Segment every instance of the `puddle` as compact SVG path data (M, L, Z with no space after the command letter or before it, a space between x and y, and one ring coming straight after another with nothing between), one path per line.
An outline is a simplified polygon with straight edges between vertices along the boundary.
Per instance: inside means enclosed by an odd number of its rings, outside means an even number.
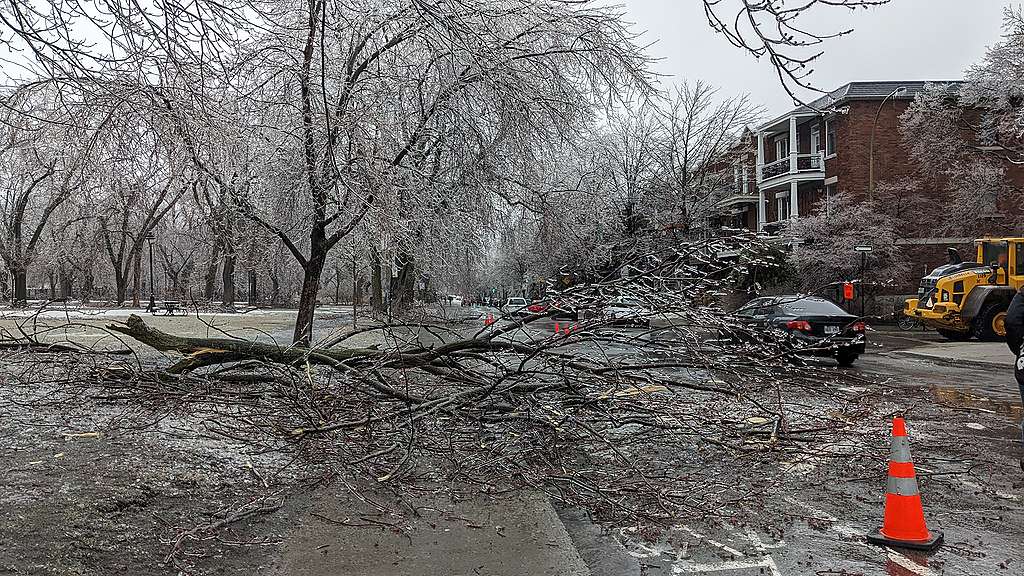
M1008 415L1016 419L1020 419L1024 412L1020 402L1004 398L993 398L988 395L990 391L984 388L951 388L940 386L932 386L931 390L937 400L942 404L954 407L964 407L971 408L994 414ZM1000 397L1010 392L1016 393L1016 389L1007 384L1006 390L1001 391Z

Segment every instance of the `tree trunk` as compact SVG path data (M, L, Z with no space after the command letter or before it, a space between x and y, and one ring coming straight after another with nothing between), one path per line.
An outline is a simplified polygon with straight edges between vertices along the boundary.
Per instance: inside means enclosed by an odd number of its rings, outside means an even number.
M279 306L280 302L280 283L277 271L275 269L270 276L271 286L270 305L273 307Z
M397 278L392 279L391 293L391 309L393 314L400 315L410 309L414 303L415 287L415 261L413 256L404 254L397 257L396 264L399 270Z
M383 312L382 277L381 264L378 256L375 251L372 257L371 268L371 295L370 302L373 312L377 314Z
M89 302L94 291L94 277L91 269L87 269L84 273L81 291L81 298L83 303L87 303Z
M259 302L257 290L257 272L251 269L248 273L248 294L247 298L249 306L256 306Z
M127 298L127 279L121 270L115 270L115 279L116 301L118 306L122 306L125 302Z
M235 302L235 283L234 274L236 259L235 253L225 253L222 275L222 284L223 288L222 305L226 307L232 307Z
M304 268L304 273L293 340L294 344L308 345L312 340L312 328L321 278L326 262L326 250L318 250L315 245L311 252L311 256Z
M205 280L203 296L207 301L212 301L215 295L216 277L220 259L220 243L218 242L213 245L213 251L205 276Z
M25 268L14 267L11 271L14 287L12 298L12 304L16 307L25 305L27 302L27 272Z
M69 272L61 273L60 286L60 294L61 298L68 299L72 298L73 294L73 288L74 276Z

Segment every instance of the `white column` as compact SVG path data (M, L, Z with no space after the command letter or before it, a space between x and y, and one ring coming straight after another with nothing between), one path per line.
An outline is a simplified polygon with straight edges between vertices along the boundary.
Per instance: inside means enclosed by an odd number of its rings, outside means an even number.
M765 134L762 132L758 132L757 137L757 142L756 173L756 180L759 184L763 177L762 172L762 168L765 162L764 144Z
M765 200L763 190L761 186L762 176L762 167L764 163L764 132L757 132L757 153L755 170L758 193L757 220L757 231L760 232L763 228L766 219L765 208Z
M790 219L795 219L799 216L798 211L798 182L794 181L790 183Z
M797 135L797 116L792 116L789 120L789 141L790 163L790 173L796 173L797 169L797 156L799 145Z

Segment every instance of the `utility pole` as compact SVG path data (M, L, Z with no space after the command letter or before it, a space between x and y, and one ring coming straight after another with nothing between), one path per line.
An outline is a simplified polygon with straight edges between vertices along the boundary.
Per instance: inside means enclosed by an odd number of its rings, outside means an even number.
M872 250L872 245L858 245L854 247L854 251L861 253L860 280L861 284L860 289L860 295L861 305L860 316L863 320L865 316L865 292L866 284L865 275L867 263L867 256Z

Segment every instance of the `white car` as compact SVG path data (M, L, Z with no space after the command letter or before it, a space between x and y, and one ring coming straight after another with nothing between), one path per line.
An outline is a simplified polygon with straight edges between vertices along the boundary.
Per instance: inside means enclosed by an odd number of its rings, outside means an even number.
M528 302L525 298L519 297L512 297L507 299L504 305L501 309L506 314L510 314L514 315L527 313Z
M447 298L449 305L456 306L463 306L463 297L456 295L449 295L445 298Z
M613 324L645 326L649 326L652 312L647 308L638 300L626 297L618 297L611 303L602 309L602 315L603 319Z

